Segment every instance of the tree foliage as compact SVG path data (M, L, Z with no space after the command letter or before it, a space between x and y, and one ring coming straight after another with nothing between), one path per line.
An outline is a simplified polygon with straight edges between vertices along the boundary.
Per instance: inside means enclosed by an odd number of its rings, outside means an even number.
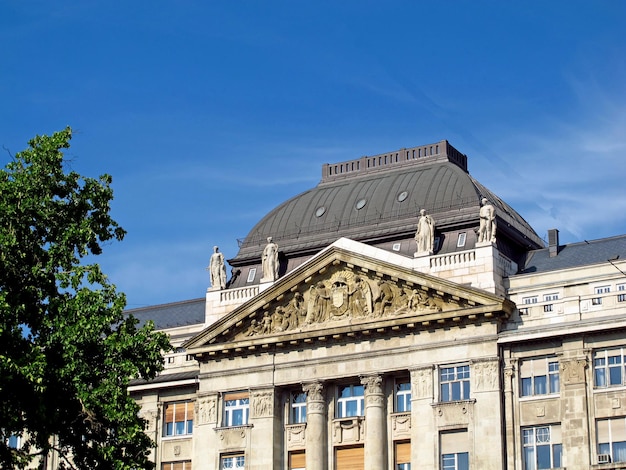
M84 177L68 169L63 154L72 136L70 127L51 136L37 136L29 142L29 148L15 155L0 174L0 468L22 468L30 462L41 461L52 448L60 453L60 468L103 469L152 468L148 458L153 443L144 432L145 421L138 415L139 407L128 394L127 387L131 378L153 378L163 367L162 352L170 349L168 338L149 324L140 328L136 319L123 313L125 298L91 260L107 242L123 239L125 232L110 216L110 203L113 197L110 175L103 175L97 179ZM10 436L20 436L21 445L18 450L7 444Z

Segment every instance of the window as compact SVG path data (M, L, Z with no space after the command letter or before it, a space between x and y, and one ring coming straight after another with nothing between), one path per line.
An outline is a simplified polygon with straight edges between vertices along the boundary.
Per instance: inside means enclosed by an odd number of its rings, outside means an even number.
M547 302L555 301L559 299L559 295L556 293L552 293L550 294L545 294L544 297L544 301Z
M242 454L236 454L238 455L221 456L221 463L220 470L229 469L245 469L245 456Z
M617 295L617 298L618 302L626 302L626 293L623 292L626 291L626 284L618 284L617 286L617 290L618 292L622 292Z
M538 297L536 296L529 296L531 297L526 297L522 298L522 303L526 305L538 303Z
M547 304L543 306L544 313L548 312L552 312L553 310L553 304Z
M249 392L240 392L225 393L224 397L224 416L223 425L227 427L247 425L249 417ZM237 467L226 467L229 468L239 468Z
M177 462L166 462L162 463L161 470L191 470L192 468L191 461L179 461Z
M410 456L411 452L411 446L410 442L395 442L395 470L411 470L411 460Z
M529 314L529 310L526 306L526 308L519 308L519 314L522 315L527 315Z
M609 293L610 291L610 286L599 286L594 289L594 293L597 294L602 294ZM602 297L596 297L592 298L592 305L601 305L602 303Z
M400 251L401 247L401 243L394 243L392 247L392 250L395 251Z
M396 381L395 388L395 412L406 412L411 411L411 385L408 379Z
M194 403L190 400L185 402L167 403L165 406L164 433L165 436L175 436L192 434L193 428Z
M247 280L246 282L249 283L254 281L256 274L257 269L255 268L251 268L248 273Z
M362 416L364 412L364 385L347 385L339 388L339 396L337 402L337 418L343 418L357 416Z
M442 432L440 436L441 462L441 468L444 470L469 470L469 444L466 430L459 430L450 432Z
M458 234L457 245L457 247L463 247L465 246L466 238L466 233L464 232Z
M305 470L306 466L306 456L304 451L295 451L289 453L289 470Z
M10 448L15 449L19 449L21 446L21 437L17 435L10 435L6 441L7 446Z
M551 426L542 426L526 428L522 429L524 470L532 470L556 468L561 467L561 455L562 451L560 425L553 425Z
M365 466L364 461L364 446L357 446L353 447L335 447L335 470L364 470Z
M440 370L440 401L445 402L469 399L470 391L470 372L469 365L461 365L463 366L443 367Z
M560 389L559 376L559 368L558 361L554 358L543 357L523 360L520 365L521 389L521 396L532 396L559 393Z
M167 363L170 364L176 363L175 362L175 356L168 356L167 359Z
M306 413L307 409L306 404L307 395L303 392L291 392L290 403L291 407L290 412L290 422L293 424L306 423Z
M626 462L626 418L621 417L609 419L597 420L598 454L610 455L610 462Z
M608 387L624 385L624 348L616 348L618 349L602 350L594 352L594 381L596 387Z

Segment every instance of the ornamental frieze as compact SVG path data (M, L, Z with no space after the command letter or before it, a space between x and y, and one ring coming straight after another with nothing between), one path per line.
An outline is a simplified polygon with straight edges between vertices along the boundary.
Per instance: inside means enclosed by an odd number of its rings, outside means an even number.
M355 272L348 268L336 269L330 276L309 281L279 296L277 302L249 317L248 322L243 331L244 337L251 337L282 333L297 330L302 331L342 321L362 321L409 314L416 315L440 312L459 308L463 300L457 298L455 302L439 293L423 289L413 283L376 277L364 272Z

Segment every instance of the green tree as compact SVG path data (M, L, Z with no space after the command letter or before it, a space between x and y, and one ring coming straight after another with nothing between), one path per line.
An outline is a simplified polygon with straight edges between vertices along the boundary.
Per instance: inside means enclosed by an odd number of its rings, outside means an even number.
M153 466L148 460L153 443L144 432L145 420L138 415L139 407L127 393L130 378L153 378L163 367L162 352L170 349L168 337L154 330L152 323L140 328L136 319L123 313L125 296L117 292L97 264L87 262L101 252L105 242L123 239L125 232L110 216L110 205L113 195L110 176L104 175L97 179L84 177L68 169L63 154L72 136L71 128L48 136L37 136L29 142L29 148L15 155L0 173L0 468L23 468L30 462L41 461L50 450L57 450L62 458L60 468L100 469L145 469ZM18 449L8 445L9 438L19 436L23 445Z

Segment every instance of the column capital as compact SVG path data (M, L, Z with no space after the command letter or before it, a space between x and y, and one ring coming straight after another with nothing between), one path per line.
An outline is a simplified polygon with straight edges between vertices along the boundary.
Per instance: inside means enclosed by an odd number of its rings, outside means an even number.
M361 384L365 386L365 394L383 394L382 388L382 384L383 380L381 375L376 374L361 376L360 379Z
M307 394L307 401L324 401L323 392L324 388L322 382L318 381L313 381L309 382L302 383L302 387L303 391Z

